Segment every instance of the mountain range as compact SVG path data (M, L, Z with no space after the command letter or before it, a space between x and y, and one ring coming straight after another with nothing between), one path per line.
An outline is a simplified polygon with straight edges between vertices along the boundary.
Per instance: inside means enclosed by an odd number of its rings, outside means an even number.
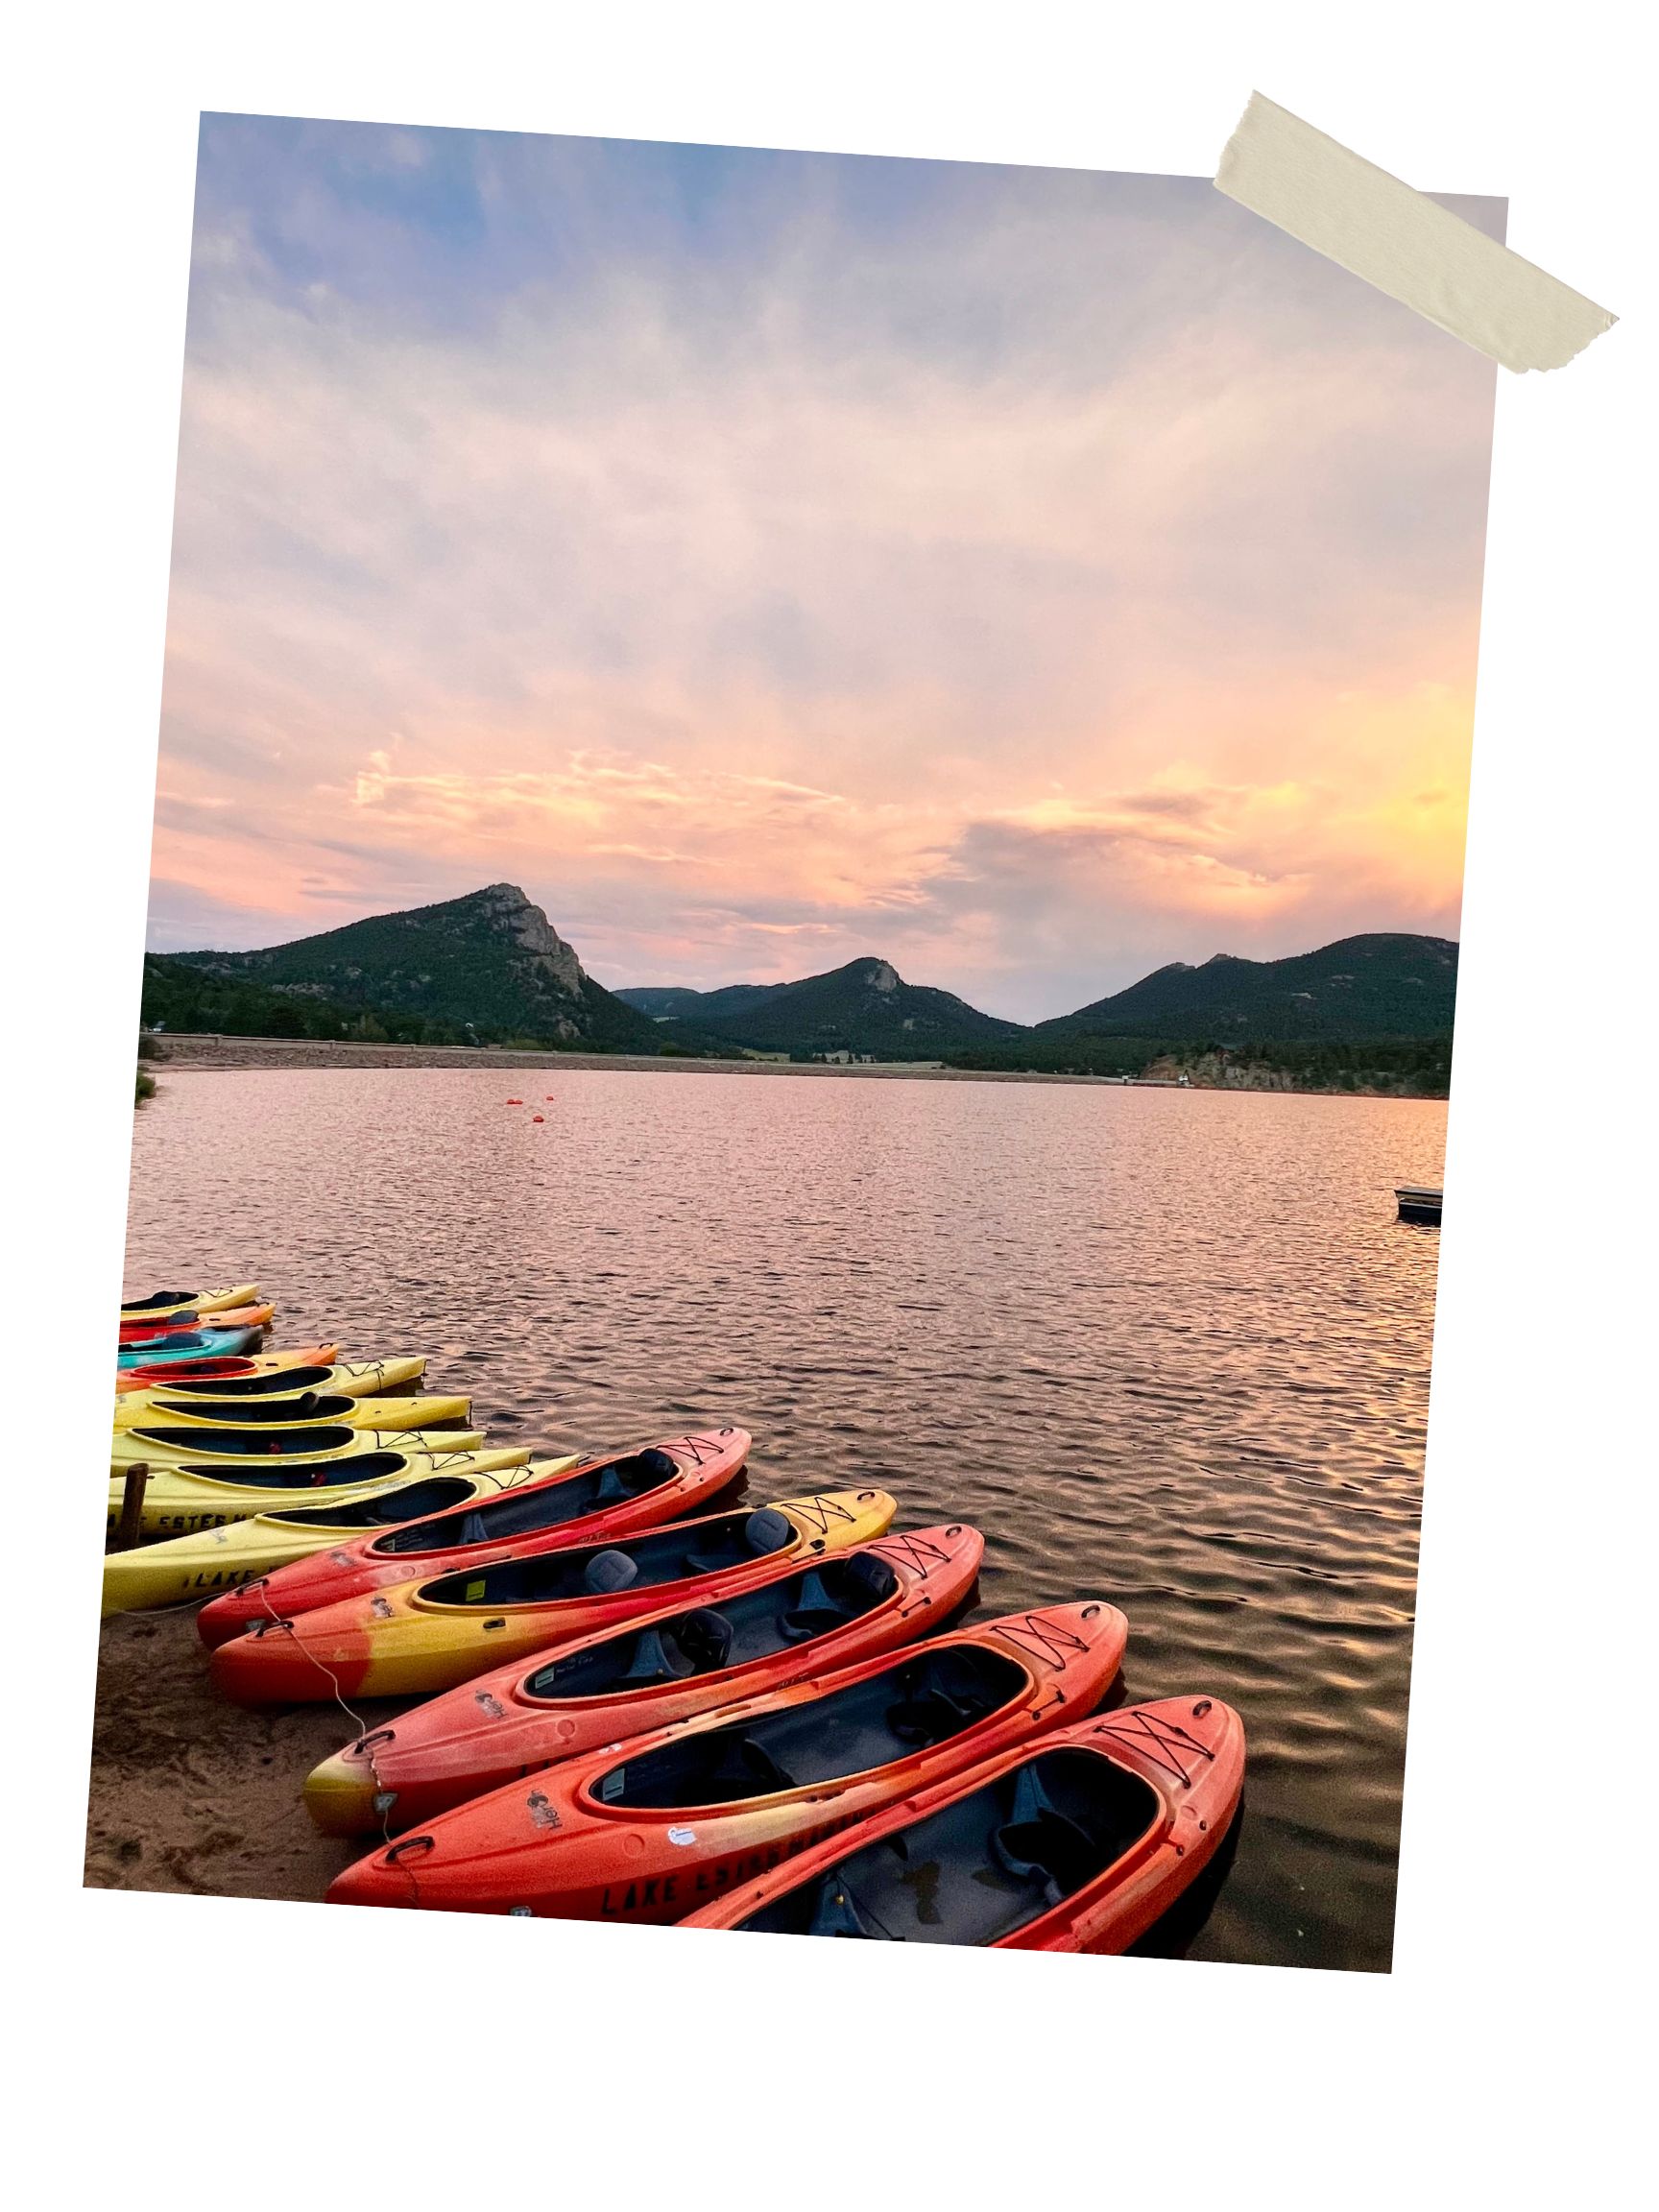
M517 885L499 883L449 902L368 919L266 950L150 955L146 962L145 1014L171 1000L164 1016L171 1028L205 1016L217 998L235 1014L256 1016L262 1005L282 1016L276 1034L339 1034L369 1016L390 1036L415 1022L463 1042L469 1029L569 1046L660 1051L662 1036L648 1019L589 977L572 949ZM203 1017L190 1015L180 1001L203 1002Z
M833 971L784 984L730 986L707 994L651 987L619 991L618 998L661 1025L686 1023L734 1044L764 1051L804 1052L852 1051L885 1058L936 1058L950 1048L1013 1040L1023 1033L1020 1024L983 1014L948 991L906 983L887 960L864 956Z
M265 950L149 955L145 962L144 1021L171 1028L311 1037L375 1036L412 1042L512 1041L612 1051L819 1054L846 1052L884 1059L971 1059L983 1066L1131 1065L1141 1045L1305 1042L1334 1046L1445 1036L1453 1026L1458 947L1452 941L1402 933L1358 934L1308 953L1265 962L1220 954L1197 967L1177 962L1070 1014L1029 1026L991 1016L946 991L906 982L887 960L865 956L827 973L784 983L731 985L706 993L670 985L607 991L588 974L575 952L518 886L500 883L446 902L378 916Z

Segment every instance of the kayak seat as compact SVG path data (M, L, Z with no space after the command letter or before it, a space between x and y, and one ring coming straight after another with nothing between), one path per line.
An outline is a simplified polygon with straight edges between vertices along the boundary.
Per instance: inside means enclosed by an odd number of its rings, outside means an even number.
M718 1671L727 1665L734 1636L733 1624L717 1610L704 1608L686 1614L673 1623L672 1633L675 1641L690 1662L690 1671L699 1674Z
M1061 1812L1047 1796L1033 1763L1020 1768L1008 1820L991 1833L989 1839L992 1856L1002 1871L1018 1881L1039 1885L1049 1907L1056 1906L1099 1871L1099 1845L1081 1825Z
M901 1743L926 1748L945 1741L982 1717L982 1713L937 1687L931 1687L888 1708L885 1719L889 1730Z
M743 1537L752 1553L758 1557L768 1556L788 1545L795 1533L794 1527L782 1513L773 1508L763 1508L750 1515L744 1523Z
M798 1603L783 1613L779 1623L781 1633L789 1643L799 1643L828 1633L856 1616L860 1609L854 1603L838 1602L826 1586L822 1574L815 1567L804 1576L798 1590Z
M680 1679L695 1671L693 1662L677 1645L671 1649L655 1628L642 1631L637 1638L631 1664L618 1679L618 1689Z
M625 1552L612 1548L597 1553L589 1561L582 1577L584 1590L592 1595L612 1595L626 1589L637 1579L638 1564Z
M653 1447L642 1452L607 1464L593 1477L592 1505L600 1506L623 1503L647 1493L672 1479L679 1471L676 1463L668 1454Z

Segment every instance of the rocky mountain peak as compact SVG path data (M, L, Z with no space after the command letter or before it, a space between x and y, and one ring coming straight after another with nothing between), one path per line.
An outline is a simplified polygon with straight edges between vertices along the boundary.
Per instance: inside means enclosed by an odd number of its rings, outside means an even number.
M555 931L543 910L529 900L522 888L507 882L486 887L474 896L492 920L505 925L515 944L536 963L563 993L572 998L579 997L587 978L574 950Z

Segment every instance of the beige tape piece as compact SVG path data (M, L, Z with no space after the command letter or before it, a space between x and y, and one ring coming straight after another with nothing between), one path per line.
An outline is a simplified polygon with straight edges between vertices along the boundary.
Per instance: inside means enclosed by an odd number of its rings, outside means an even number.
M1255 92L1224 152L1214 183L1224 193L1514 372L1561 367L1618 319L1411 187Z

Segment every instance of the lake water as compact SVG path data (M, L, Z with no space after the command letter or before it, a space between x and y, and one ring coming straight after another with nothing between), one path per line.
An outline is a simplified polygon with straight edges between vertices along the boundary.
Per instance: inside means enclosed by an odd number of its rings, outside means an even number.
M281 1306L276 1343L339 1339L351 1357L424 1350L435 1386L472 1394L478 1425L544 1449L613 1448L723 1420L755 1431L751 1498L878 1481L901 1500L901 1525L967 1519L988 1538L980 1616L1084 1595L1109 1598L1129 1615L1128 1696L1211 1692L1240 1709L1250 1743L1244 1815L1222 1874L1142 1947L1199 1958L1378 1970L1389 1964L1438 1238L1396 1223L1392 1186L1442 1181L1443 1103L1040 1085L561 1070L162 1072L160 1096L135 1116L129 1291L256 1276Z

